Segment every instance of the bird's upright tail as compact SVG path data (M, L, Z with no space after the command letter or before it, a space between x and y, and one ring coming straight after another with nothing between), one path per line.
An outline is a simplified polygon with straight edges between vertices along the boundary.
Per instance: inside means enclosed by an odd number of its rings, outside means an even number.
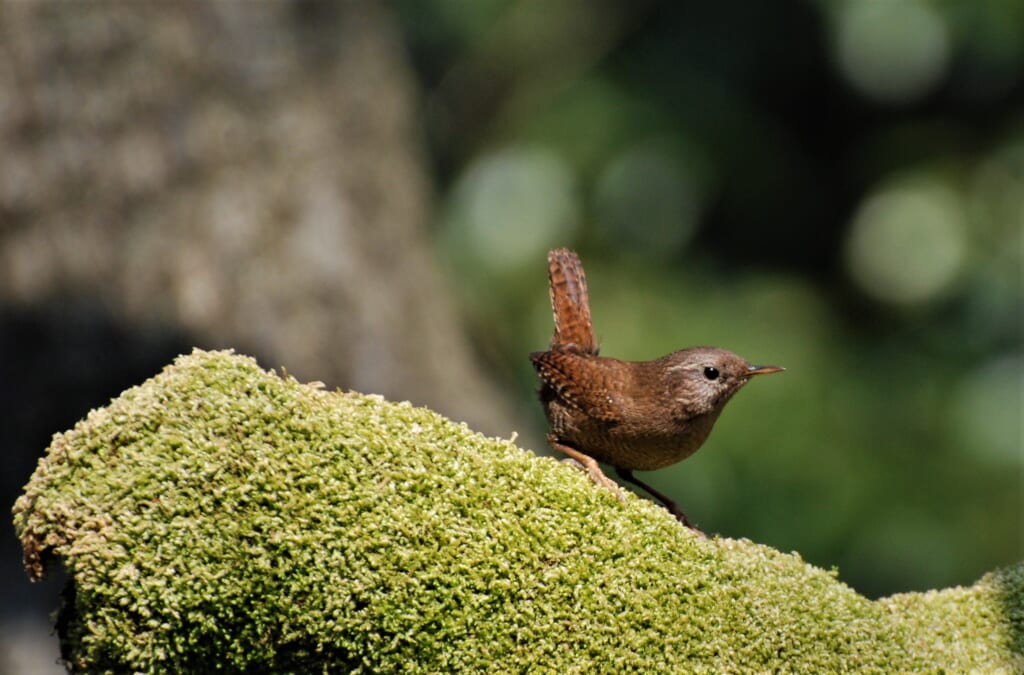
M566 248L560 248L548 252L550 295L554 318L554 332L550 345L551 351L569 351L582 354L598 355L598 348L592 325L586 279L582 264L577 254Z

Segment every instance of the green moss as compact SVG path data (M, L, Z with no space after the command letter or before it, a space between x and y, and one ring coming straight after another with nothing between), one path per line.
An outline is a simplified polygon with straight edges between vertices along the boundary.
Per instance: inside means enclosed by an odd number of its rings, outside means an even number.
M483 437L430 411L362 395L329 392L263 371L250 359L228 353L195 351L55 438L13 511L29 574L38 578L51 555L63 560L76 591L62 618L62 645L72 667L90 670L247 670L445 672L459 670L764 672L1021 671L1024 667L1024 566L989 575L970 588L902 595L873 603L798 557L745 541L697 538L652 503L629 496L624 506L572 468L530 454L505 441Z

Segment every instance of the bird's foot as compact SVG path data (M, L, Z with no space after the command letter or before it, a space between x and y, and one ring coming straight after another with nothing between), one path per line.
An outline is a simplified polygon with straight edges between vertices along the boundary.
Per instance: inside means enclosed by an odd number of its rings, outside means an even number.
M605 475L596 461L589 457L590 462L581 461L575 458L567 458L562 461L582 471L586 472L593 482L599 486L612 492L618 501L624 502L625 498L619 486L616 482Z
M669 497L635 476L632 470L620 467L616 467L617 474L624 480L637 486L647 492L663 505L665 509L677 519L681 524L702 536L706 536L700 529L691 522L676 501L669 498Z
M683 525L697 534L705 538L708 536L687 518L685 513L674 501L670 501L664 504L665 508Z

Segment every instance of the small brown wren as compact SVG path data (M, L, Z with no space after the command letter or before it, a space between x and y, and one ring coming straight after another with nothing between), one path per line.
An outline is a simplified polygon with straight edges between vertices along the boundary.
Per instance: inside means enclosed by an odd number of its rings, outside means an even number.
M550 425L548 441L552 447L580 463L596 483L613 491L621 501L622 495L616 483L604 475L597 462L611 464L621 478L636 485L656 498L687 527L697 530L674 501L635 477L632 471L660 469L685 459L700 449L727 402L753 376L783 371L782 367L753 365L730 351L712 347L691 347L651 361L634 362L599 356L591 318L585 274L579 257L571 250L562 248L551 251L548 256L550 294L554 317L554 332L548 351L531 353L530 359L542 382L539 395Z

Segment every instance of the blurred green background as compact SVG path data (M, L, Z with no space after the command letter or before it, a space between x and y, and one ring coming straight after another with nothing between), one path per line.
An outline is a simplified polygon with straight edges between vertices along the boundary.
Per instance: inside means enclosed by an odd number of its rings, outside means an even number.
M182 0L171 3L64 3L41 0L0 3L0 395L6 423L0 426L0 500L12 505L55 434L194 347L235 349L300 378L422 405L544 453L545 426L527 353L546 347L552 330L544 254L554 246L573 246L584 259L602 354L644 360L699 343L726 347L753 361L784 365L787 373L754 382L732 401L701 453L674 467L640 476L675 498L705 530L797 551L869 596L970 583L989 570L1024 558L1022 250L1024 246L1024 4L1016 0L779 0L771 3L652 0ZM0 673L58 672L50 613L58 604L62 576L32 587L22 574L20 546L9 520L0 530Z
M786 374L752 383L730 405L705 447L693 459L643 478L675 497L704 529L797 551L870 596L971 582L988 569L1024 558L1021 317L1024 226L1024 4L1013 1L945 3L917 1L736 3L402 0L396 8L423 99L421 117L441 204L432 228L477 348L494 374L520 397L537 431L544 426L526 353L545 347L551 331L544 253L562 244L578 249L587 268L595 325L604 355L645 360L687 346L705 343L729 348L753 361L785 365Z
M678 466L639 475L677 500L704 530L797 552L869 596L971 583L988 570L1024 558L1024 348L1022 344L1024 217L1024 2L899 0L728 2L649 0L183 0L171 3L61 3L0 1L0 396L6 423L0 426L0 500L12 505L53 436L192 348L233 348L298 378L417 403L545 454L545 426L527 353L546 347L552 332L544 256L556 245L577 248L587 269L596 330L604 355L643 360L700 343L728 348L755 362L784 365L785 374L756 380L731 402L703 450ZM22 574L20 546L9 519L0 530L0 673L52 672L57 651L51 629L62 576L32 587Z

